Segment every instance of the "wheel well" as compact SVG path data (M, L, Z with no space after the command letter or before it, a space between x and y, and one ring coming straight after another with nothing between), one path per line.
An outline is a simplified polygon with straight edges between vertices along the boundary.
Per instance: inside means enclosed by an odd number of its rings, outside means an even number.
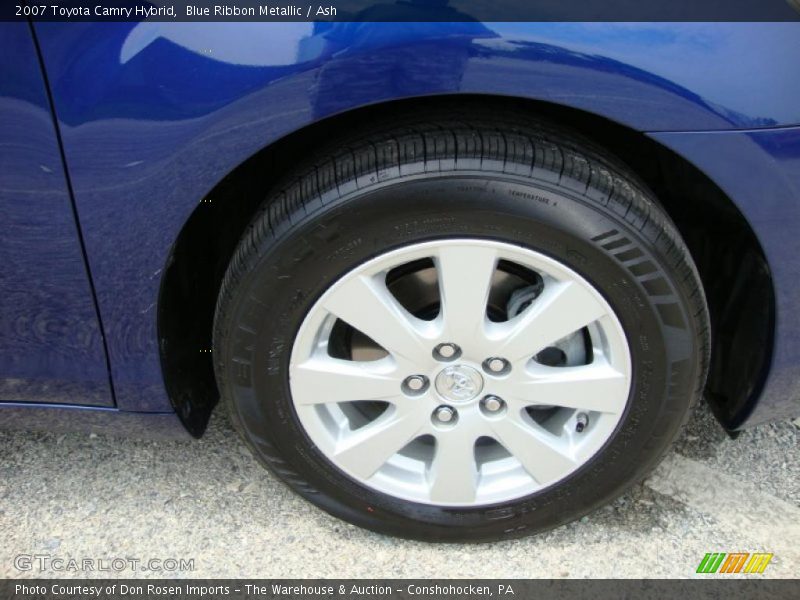
M228 263L243 232L272 186L319 144L372 124L390 122L398 110L421 112L446 105L487 104L501 110L531 112L572 129L618 155L649 185L678 227L698 267L708 301L712 324L712 355L706 395L718 419L727 429L735 429L747 415L760 390L770 361L774 320L773 284L764 254L751 228L734 204L710 179L684 159L644 135L603 118L571 108L534 101L494 97L440 96L396 101L360 108L320 121L280 139L241 164L224 179L201 202L185 224L172 249L161 285L158 324L161 358L167 390L177 413L192 435L202 435L218 397L211 354L211 333L217 294Z

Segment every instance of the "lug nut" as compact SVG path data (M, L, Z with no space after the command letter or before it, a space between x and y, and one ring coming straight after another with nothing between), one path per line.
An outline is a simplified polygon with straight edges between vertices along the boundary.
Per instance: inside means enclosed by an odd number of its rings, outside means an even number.
M439 406L434 412L433 416L435 420L441 423L448 423L452 422L456 419L457 415L456 411L452 408L448 406Z
M510 370L510 363L505 359L497 357L493 357L486 359L483 363L483 367L486 372L497 375L508 373Z
M450 343L443 343L436 346L433 352L434 356L437 360L446 361L454 360L460 356L461 350L456 344Z
M482 408L484 412L490 414L495 415L503 410L505 406L505 402L500 398L493 395L489 395L484 398L481 403Z
M417 376L413 376L408 378L407 383L408 386L411 390L416 391L420 390L424 385L424 381L421 377Z
M456 350L453 344L443 344L439 346L438 351L440 355L446 358L451 358L455 354Z
M404 392L411 394L419 394L424 392L428 386L428 378L422 375L412 375L405 379L402 385Z
M589 422L588 417L585 413L579 413L576 417L576 424L575 429L577 433L582 433L588 425Z

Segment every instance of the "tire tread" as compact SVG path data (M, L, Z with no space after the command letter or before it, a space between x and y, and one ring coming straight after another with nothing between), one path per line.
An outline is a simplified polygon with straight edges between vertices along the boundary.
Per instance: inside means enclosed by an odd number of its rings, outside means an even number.
M526 114L497 115L482 109L462 110L456 107L451 111L439 111L422 115L398 115L394 122L353 132L345 139L333 140L277 185L252 220L234 254L222 282L214 322L214 348L222 344L226 334L224 329L237 285L265 249L290 231L293 224L349 193L416 172L435 173L479 169L485 172L528 177L564 188L614 212L655 249L686 288L687 314L693 319L698 345L698 381L679 426L664 432L673 444L701 395L708 367L711 339L705 297L695 265L674 224L658 204L654 195L630 168L591 141L571 131ZM257 457L292 486L308 494L315 493L276 451L260 453L251 448ZM236 430L244 433L230 395L225 393L226 367L215 350L215 369L223 398ZM642 465L634 480L643 480L659 462L663 453L649 464ZM523 530L511 532L507 538L526 534ZM661 443L661 435L653 437L652 443Z

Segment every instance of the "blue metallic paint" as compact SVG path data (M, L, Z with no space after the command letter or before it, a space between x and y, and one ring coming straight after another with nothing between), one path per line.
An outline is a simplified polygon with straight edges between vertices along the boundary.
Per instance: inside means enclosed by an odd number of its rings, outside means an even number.
M54 402L93 405L112 405L105 351L70 200L56 133L31 31L27 23L0 23L0 198L0 354L0 401Z
M702 130L706 133L652 133L652 137L698 165L731 196L754 227L770 260L777 281L779 332L767 397L753 416L753 423L772 410L788 415L800 358L796 335L799 324L786 318L798 304L794 232L798 231L798 129L779 128L800 122L800 24L534 24L530 23L322 24L182 24L146 23L36 23L36 30L47 70L106 337L118 409L167 413L172 409L164 389L156 333L156 304L164 263L179 232L204 195L239 164L273 142L325 117L388 100L443 94L480 94L524 97L564 105L600 115L638 131ZM4 114L16 93L4 92L0 114ZM732 133L721 130L771 128L755 132Z
M800 321L797 317L800 312L800 211L800 127L734 132L654 133L651 137L686 158L709 176L738 206L755 232L764 251L772 272L776 298L775 340L769 377L756 405L740 417L741 424L753 425L776 418L797 416L800 412Z

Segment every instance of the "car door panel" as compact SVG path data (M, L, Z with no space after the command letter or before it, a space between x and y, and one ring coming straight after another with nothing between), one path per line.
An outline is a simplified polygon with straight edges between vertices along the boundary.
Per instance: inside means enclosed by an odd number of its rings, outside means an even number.
M102 335L72 207L68 186L44 81L28 23L0 23L0 202L0 402L35 402L100 406L113 405Z

